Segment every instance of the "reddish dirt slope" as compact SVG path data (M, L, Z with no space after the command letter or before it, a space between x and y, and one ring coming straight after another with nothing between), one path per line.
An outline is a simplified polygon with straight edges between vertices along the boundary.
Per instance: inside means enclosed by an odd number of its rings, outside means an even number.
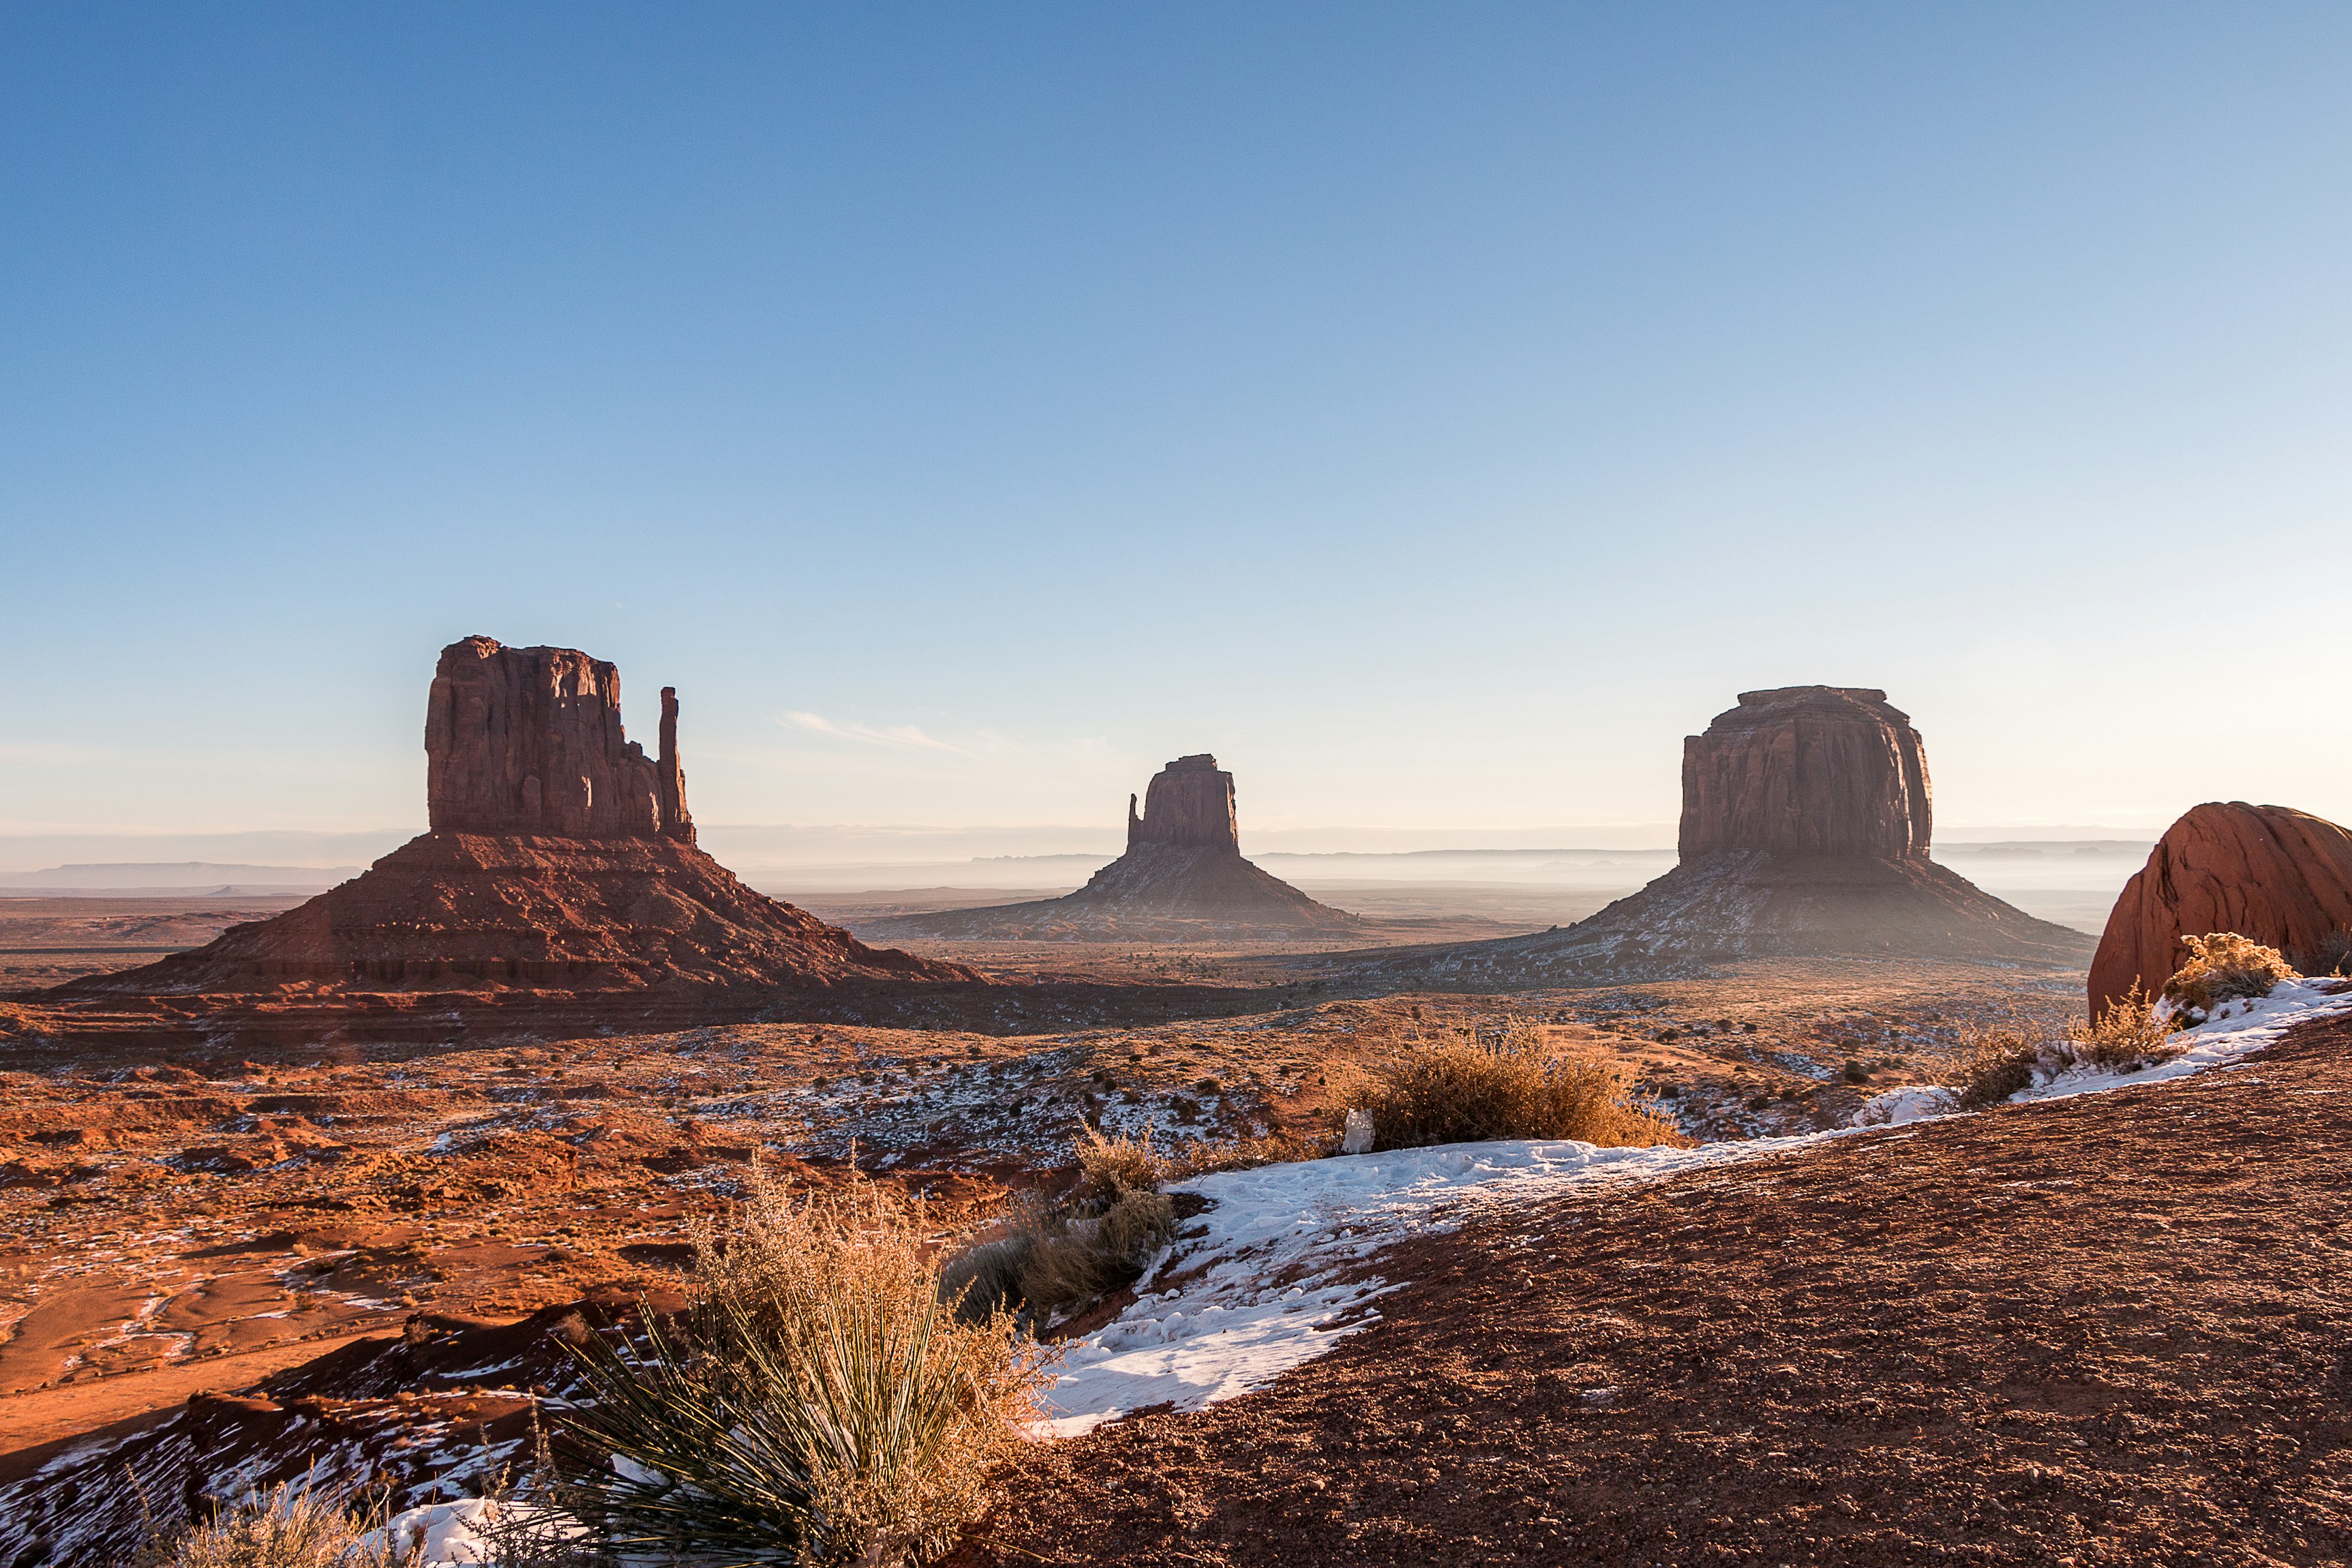
M74 983L65 994L92 996L298 994L329 988L373 991L639 990L660 985L749 986L878 979L972 980L969 969L868 946L803 910L752 891L705 853L680 842L651 838L597 840L453 834L425 834L377 862L368 872L277 918L234 928L206 946L139 969Z
M1693 1175L1626 1200L1580 1199L1412 1246L1389 1272L1418 1282L1385 1300L1386 1321L1264 1392L1195 1415L1147 1416L1031 1453L971 1563L2337 1563L2352 1558L2352 1305L2341 1286L2352 1252L2352 1023L2312 1027L2235 1071L1847 1140L1796 1158Z

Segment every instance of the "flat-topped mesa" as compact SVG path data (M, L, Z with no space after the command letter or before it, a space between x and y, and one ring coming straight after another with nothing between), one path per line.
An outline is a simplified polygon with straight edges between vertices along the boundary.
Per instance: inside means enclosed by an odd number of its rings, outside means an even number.
M1814 858L1925 858L1931 840L1931 793L1921 739L1906 714L1888 704L1881 689L1806 686L1740 693L1737 707L1715 717L1704 734L1686 738L1679 850L1685 861L1719 851L1749 850Z
M1213 754L1189 755L1171 761L1148 784L1141 816L1137 816L1134 795L1130 795L1128 831L1129 850L1143 847L1214 848L1239 855L1234 785L1232 773L1218 769Z
M429 825L434 833L544 836L594 839L668 838L690 844L695 840L677 746L677 704L674 689L663 688L659 757L650 758L623 733L617 667L571 648L507 648L488 637L473 637L443 649L429 692L425 732Z

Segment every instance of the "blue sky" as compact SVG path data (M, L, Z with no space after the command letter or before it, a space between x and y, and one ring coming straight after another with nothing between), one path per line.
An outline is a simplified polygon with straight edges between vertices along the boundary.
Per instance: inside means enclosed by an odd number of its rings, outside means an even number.
M620 663L639 733L661 684L681 689L693 802L714 823L1109 824L1161 761L1213 749L1239 773L1245 824L1443 830L1670 820L1682 741L1744 689L1814 680L1884 687L1925 731L1943 822L2159 825L2200 798L2254 797L2352 818L2351 635L2334 574L2352 506L2352 14L2339 6L1374 6L13 7L0 14L0 833L421 827L423 693L438 647L468 633L581 647Z

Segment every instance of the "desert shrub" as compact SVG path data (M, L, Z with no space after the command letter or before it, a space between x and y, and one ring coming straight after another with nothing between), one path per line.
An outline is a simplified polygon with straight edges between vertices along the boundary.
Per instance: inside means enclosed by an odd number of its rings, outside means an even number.
M1848 1084L1862 1084L1868 1082L1870 1072L1859 1060L1850 1058L1843 1064L1842 1076Z
M2043 1050L2038 1043L2013 1028L1964 1029L1952 1060L1961 1106L1972 1110L1997 1104L2032 1084L2036 1068L2043 1063Z
M938 1264L926 1249L922 1208L855 1176L845 1189L795 1197L758 1173L729 1233L698 1228L692 1302L677 1321L645 1316L625 1352L592 1335L577 1355L593 1398L566 1418L583 1447L612 1456L612 1473L582 1471L612 1544L627 1554L679 1553L815 1563L897 1562L940 1552L981 1509L984 1473L1014 1447L1045 1374L1003 1312L963 1321L940 1299Z
M2277 982L2302 978L2277 950L2262 945L2233 931L2183 937L2191 955L2187 963L2166 981L2159 996L2176 1008L2192 1008L2204 1013L2231 999L2266 997Z
M1097 1216L1059 1212L1037 1233L1018 1265L1018 1282L1023 1302L1033 1317L1042 1318L1095 1300L1134 1281L1174 1233L1174 1215L1170 1199L1156 1192L1125 1192Z
M1108 1199L1082 1198L1057 1206L1030 1193L1016 1198L1004 1214L1001 1235L975 1243L950 1259L940 1270L940 1290L963 1321L982 1321L991 1314L1026 1312L1034 1323L1114 1291L1135 1280L1174 1235L1174 1206L1165 1195L1149 1188L1126 1190Z
M1109 1202L1129 1192L1155 1192L1166 1175L1166 1162L1155 1150L1149 1133L1140 1138L1127 1134L1107 1137L1097 1128L1085 1128L1074 1150L1081 1174L1080 1192L1085 1196Z
M2112 1003L2095 1021L2077 1021L2069 1026L2065 1055L2071 1063L2127 1072L2178 1056L2179 1047L2168 1044L2175 1028L2156 1011L2153 999L2143 994L2137 982L2125 997Z
M1221 1140L1194 1140L1180 1142L1163 1161L1163 1181L1181 1181L1205 1174L1325 1157L1337 1150L1336 1135L1301 1137L1285 1131L1263 1136L1240 1136Z
M2352 930L2337 929L2328 933L2317 942L2294 954L2292 962L2305 975L2332 976L2352 976Z
M173 1533L155 1535L135 1561L142 1568L406 1568L416 1561L414 1553L400 1553L369 1533L381 1528L383 1510L357 1510L310 1487L282 1483L268 1494L251 1492L243 1502L224 1507L209 1521L191 1523Z
M1373 1118L1375 1147L1382 1150L1501 1139L1573 1139L1610 1146L1647 1146L1685 1142L1672 1121L1635 1089L1622 1068L1597 1059L1553 1055L1536 1026L1515 1022L1492 1044L1459 1038L1412 1038L1369 1068L1365 1079L1342 1098Z

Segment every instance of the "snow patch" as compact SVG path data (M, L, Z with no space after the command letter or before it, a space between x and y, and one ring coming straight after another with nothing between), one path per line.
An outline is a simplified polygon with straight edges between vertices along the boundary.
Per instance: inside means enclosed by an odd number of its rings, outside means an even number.
M1960 1109L1958 1091L1941 1085L1913 1085L1876 1094L1866 1100L1851 1119L1851 1126L1859 1128L1901 1125L1928 1118L1949 1114Z
M1364 1267L1381 1250L1411 1236L1454 1230L1483 1210L1517 1208L1602 1182L1645 1184L1686 1172L1811 1146L1873 1129L1922 1122L1958 1113L1957 1092L1942 1086L1916 1086L1873 1096L1848 1129L1679 1149L1600 1148L1576 1142L1498 1142L1329 1158L1202 1176L1170 1188L1210 1198L1214 1206L1159 1257L1138 1285L1138 1300L1101 1331L1068 1345L1040 1435L1072 1436L1149 1405L1191 1410L1255 1389L1328 1350L1341 1337L1378 1321L1377 1298L1400 1287ZM2228 1005L2204 1024L2176 1037L2181 1056L2135 1072L2071 1070L2020 1092L2017 1100L2051 1099L2166 1080L2231 1063L2271 1044L2295 1024L2352 1009L2352 988L2336 980L2284 984L2263 1001Z
M1045 1428L1054 1436L1074 1436L1149 1405L1191 1409L1244 1393L1326 1352L1338 1338L1379 1320L1372 1302L1398 1286L1360 1267L1374 1254L1405 1237L1454 1230L1485 1206L1522 1205L1608 1180L1645 1181L1793 1147L1811 1140L1793 1136L1681 1149L1601 1148L1572 1141L1468 1143L1277 1164L1200 1177L1169 1188L1209 1198L1215 1206L1156 1259L1138 1286L1137 1301L1100 1332L1068 1345Z
M2204 1022L2173 1035L2171 1044L2183 1047L2180 1056L2130 1072L2088 1068L2070 1068L2044 1078L2011 1097L2013 1101L2031 1102L2176 1079L2237 1061L2276 1042L2289 1028L2317 1018L2352 1011L2352 988L2340 979L2323 978L2278 983L2267 997L2221 1003Z

